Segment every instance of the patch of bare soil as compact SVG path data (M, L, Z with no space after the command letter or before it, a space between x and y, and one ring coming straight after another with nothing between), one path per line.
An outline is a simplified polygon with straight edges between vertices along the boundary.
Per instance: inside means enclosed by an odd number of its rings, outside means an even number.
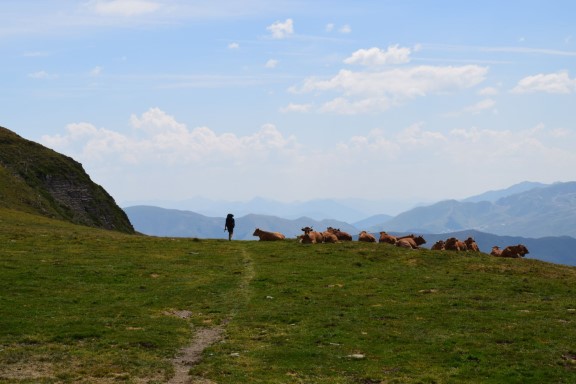
M223 328L219 326L218 327L202 328L197 331L191 344L181 349L176 357L172 360L173 366L174 364L175 376L167 384L208 384L212 382L202 379L195 379L189 375L189 370L201 360L204 349L220 340L223 332Z
M50 364L38 362L34 362L33 364L27 363L20 363L7 365L0 368L0 382L2 379L15 380L31 380L49 377L51 377L52 373L52 365Z

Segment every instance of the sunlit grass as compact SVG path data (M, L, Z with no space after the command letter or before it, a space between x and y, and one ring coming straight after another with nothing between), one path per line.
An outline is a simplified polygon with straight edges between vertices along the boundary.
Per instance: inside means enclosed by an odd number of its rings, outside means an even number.
M189 343L195 328L221 324L225 328L224 339L208 348L201 363L194 367L191 374L220 383L560 383L576 382L576 303L574 299L576 269L532 260L507 260L480 254L470 255L423 250L410 251L383 244L351 243L303 245L291 240L277 243L163 238L122 235L3 210L0 214L0 383L39 382L54 383L165 382L174 374L170 360L182 346ZM189 310L190 316L184 319L173 315L175 310Z

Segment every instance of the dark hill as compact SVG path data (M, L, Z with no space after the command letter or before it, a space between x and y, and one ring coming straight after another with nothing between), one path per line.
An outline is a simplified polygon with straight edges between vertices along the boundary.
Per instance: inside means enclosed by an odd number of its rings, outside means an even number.
M93 182L80 164L71 158L58 153L39 144L25 139L5 128L0 127L0 206L89 226L130 233L134 233L134 229L125 213L102 187Z

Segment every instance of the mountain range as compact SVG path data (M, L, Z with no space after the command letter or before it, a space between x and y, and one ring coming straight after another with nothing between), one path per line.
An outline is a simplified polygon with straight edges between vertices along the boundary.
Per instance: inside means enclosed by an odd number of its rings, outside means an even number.
M459 201L448 200L425 206L417 207L393 216L382 214L373 215L351 223L336 219L316 219L309 216L291 218L252 213L236 217L235 240L254 240L252 233L255 228L281 232L291 239L301 234L301 228L307 226L323 231L328 225L356 235L363 229L376 234L381 231L400 234L409 233L425 234L429 247L437 240L453 236L461 238L472 234L484 252L489 253L493 245L505 246L520 243L532 246L530 257L576 266L576 182L546 184L530 182L524 182L501 190L488 192ZM136 229L147 235L210 238L226 238L223 227L225 214L218 217L203 215L195 212L149 206L131 206L124 209ZM319 208L309 201L311 211L317 212L326 207L338 207L338 202L331 205L324 200ZM276 212L282 211L281 203L259 199L263 203ZM229 208L225 203L220 209Z
M405 231L425 233L442 233L473 229L488 233L500 235L533 237L558 236L567 236L576 237L576 181L546 185L539 184L521 192L492 194L494 201L486 200L480 201L476 198L460 201L452 200L442 201L432 205L423 207L418 207L400 214L389 220L370 228L374 230L383 226L392 231ZM516 186L508 189L512 192L518 190Z
M320 231L331 225L356 236L361 229L376 233L383 230L396 234L412 232L424 234L430 247L436 240L454 236L460 238L473 236L485 253L494 245L504 246L519 243L527 245L530 250L529 257L570 265L576 265L576 182L547 184L528 182L517 184L503 190L491 191L459 201L449 200L410 209L395 216L382 213L369 214L393 203L389 200L377 202L357 199L332 200L328 199L286 204L260 198L253 199L249 204L218 202L204 200L204 208L221 214L210 216L191 211L138 205L121 209L104 189L92 181L79 162L19 136L6 128L0 127L0 207L40 215L84 225L129 233L140 232L148 235L208 238L226 238L224 231L224 218L227 212L236 212L235 239L255 239L252 233L256 227L281 232L292 238L301 235L301 227L310 226ZM342 218L354 218L350 222Z

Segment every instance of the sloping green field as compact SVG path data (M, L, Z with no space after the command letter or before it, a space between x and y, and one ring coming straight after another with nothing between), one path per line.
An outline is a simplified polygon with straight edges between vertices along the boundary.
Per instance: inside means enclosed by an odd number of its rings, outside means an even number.
M303 245L291 240L276 243L162 238L129 235L83 227L0 208L0 383L165 383L174 376L173 357L192 340L199 329L219 326L224 336L203 351L203 359L190 370L192 381L198 383L576 383L576 268L528 260L501 259L482 254L461 254L423 250L410 251L383 244L351 243Z

